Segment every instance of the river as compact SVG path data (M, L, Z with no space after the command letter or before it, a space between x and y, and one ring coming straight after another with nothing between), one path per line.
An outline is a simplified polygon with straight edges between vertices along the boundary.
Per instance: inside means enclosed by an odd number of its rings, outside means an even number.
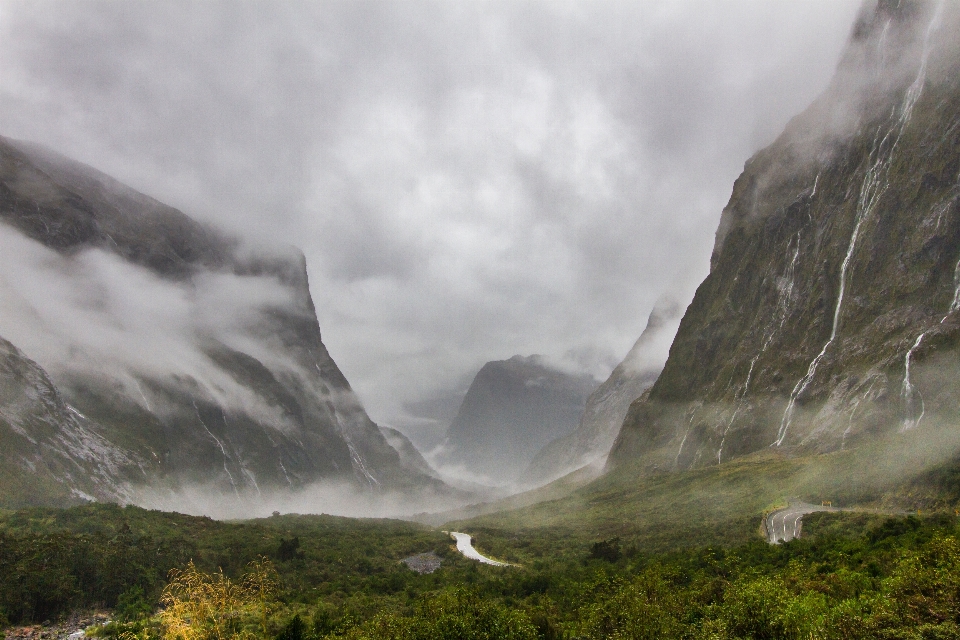
M483 563L495 566L513 566L508 563L501 562L493 560L482 555L473 547L470 535L458 532L450 532L450 536L457 540L457 548L460 553L466 557Z

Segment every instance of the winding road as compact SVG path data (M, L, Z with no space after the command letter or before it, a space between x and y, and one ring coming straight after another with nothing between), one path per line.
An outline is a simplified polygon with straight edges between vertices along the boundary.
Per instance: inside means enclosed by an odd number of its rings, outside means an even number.
M495 566L513 566L507 563L496 561L486 557L479 553L473 546L471 540L471 536L467 534L458 532L450 532L449 535L455 539L457 543L457 548L460 553L466 557L483 563Z
M800 536L803 516L811 513L827 511L840 511L841 509L830 506L824 506L800 502L792 502L789 506L772 512L765 517L764 524L768 542L772 545L791 540Z

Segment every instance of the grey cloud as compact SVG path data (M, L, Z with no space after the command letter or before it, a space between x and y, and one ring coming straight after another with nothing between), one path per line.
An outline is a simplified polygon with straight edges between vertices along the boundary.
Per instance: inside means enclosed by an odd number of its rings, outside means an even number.
M853 22L859 0L696 2L47 2L0 0L0 134L37 141L78 158L159 199L246 237L296 244L305 251L325 342L375 418L389 423L404 418L404 408L488 361L532 352L577 362L598 376L628 352L656 299L667 290L686 298L706 272L719 213L747 156L774 137L827 84Z
M284 361L271 337L259 335L256 329L263 321L263 313L279 308L295 314L302 306L296 291L273 277L210 272L196 276L189 284L160 279L153 273L96 248L66 258L4 225L0 227L0 335L14 343L63 385L79 375L124 388L128 397L142 400L145 409L163 411L163 407L151 406L148 393L139 381L190 381L203 387L201 394L217 400L222 406L237 409L271 424L284 424L285 416L240 385L205 353L212 344L223 344L244 352L281 371L301 372L296 362Z

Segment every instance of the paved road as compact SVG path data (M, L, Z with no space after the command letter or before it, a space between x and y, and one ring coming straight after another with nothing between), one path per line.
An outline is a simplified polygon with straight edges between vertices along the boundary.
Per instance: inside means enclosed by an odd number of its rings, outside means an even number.
M482 555L472 546L471 536L467 534L458 532L450 532L450 536L457 540L457 550L468 558L487 564L495 566L512 566L508 563L505 563L493 560Z
M791 540L800 536L802 525L802 517L807 514L824 511L840 511L836 508L800 502L792 502L788 507L774 511L767 515L764 522L768 542L774 544Z

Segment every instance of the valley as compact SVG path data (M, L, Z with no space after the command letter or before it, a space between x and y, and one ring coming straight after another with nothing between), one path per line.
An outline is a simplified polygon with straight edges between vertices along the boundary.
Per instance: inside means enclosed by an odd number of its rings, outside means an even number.
M286 640L705 638L931 639L960 637L960 20L960 4L931 0L865 0L858 9L832 78L811 104L747 159L718 218L707 273L687 298L677 264L652 270L656 292L624 266L694 233L694 213L682 227L632 224L647 214L629 195L635 186L681 192L683 207L694 207L696 180L684 170L655 188L639 173L666 170L649 162L620 162L633 132L604 137L605 109L594 104L567 137L551 127L494 128L496 176L472 157L466 179L442 173L488 107L480 96L432 101L460 72L427 81L431 114L405 121L416 100L322 125L312 150L289 153L307 187L275 201L260 166L232 185L203 200L201 174L180 173L170 201L206 203L219 213L199 219L43 144L0 135L0 624L9 639L82 633L121 640L247 638ZM418 178L379 175L381 155L423 154L436 164ZM283 71L341 74L345 59L316 49ZM525 85L522 99L553 100L557 78ZM441 151L424 142L426 122L458 143ZM362 149L330 142L344 131L377 139ZM376 63L349 89L361 96L383 72ZM330 4L343 30L369 23ZM670 106L680 122L698 105L685 97ZM585 144L611 173L584 169ZM375 137L395 127L405 142L392 146ZM547 150L545 139L575 146L566 156ZM446 110L463 108L470 118L445 123ZM296 236L314 249L308 252L276 240ZM598 64L570 75L604 76ZM643 94L628 82L611 94ZM658 67L633 60L618 69Z

